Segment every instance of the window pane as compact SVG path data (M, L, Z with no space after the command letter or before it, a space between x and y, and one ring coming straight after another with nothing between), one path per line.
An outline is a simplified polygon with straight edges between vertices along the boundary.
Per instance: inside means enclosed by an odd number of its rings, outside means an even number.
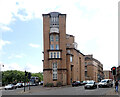
M57 79L57 74L55 74L55 79Z
M61 58L59 56L59 52L57 52L57 58Z
M67 50L67 53L70 54L70 50Z
M53 68L54 70L57 69L57 63L53 63Z
M57 62L55 63L53 63L53 79L57 79Z
M51 17L52 23L53 21L53 17Z
M72 56L70 56L70 62L72 62Z
M56 35L56 41L60 40L59 39L58 35Z
M57 72L57 70L55 69L53 69L53 72Z
M53 54L51 51L51 59L53 55Z
M59 50L59 46L60 45L56 44L56 50Z
M85 71L85 76L87 76L87 71Z
M56 52L54 52L54 58L56 58Z
M50 49L53 50L54 50L54 45L52 45L54 44L50 45Z
M53 35L50 35L50 41L54 41L54 39Z
M55 63L55 68L57 68L57 63Z
M55 21L55 16L54 18L54 23Z
M53 70L55 68L55 64L53 62Z

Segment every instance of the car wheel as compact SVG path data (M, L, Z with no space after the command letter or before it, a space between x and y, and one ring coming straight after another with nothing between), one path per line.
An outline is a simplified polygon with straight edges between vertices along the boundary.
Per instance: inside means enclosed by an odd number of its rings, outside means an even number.
M109 85L109 89L111 86L112 85Z
M111 86L112 87L113 87L112 83Z
M5 90L7 90L6 87Z

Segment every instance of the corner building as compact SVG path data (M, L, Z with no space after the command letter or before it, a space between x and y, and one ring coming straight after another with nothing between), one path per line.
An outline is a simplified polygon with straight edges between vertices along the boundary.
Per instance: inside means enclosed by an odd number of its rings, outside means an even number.
M84 56L80 51L76 49L77 44L74 41L74 36L66 34L66 14L62 14L58 12L50 12L52 13L44 14L43 15L43 34L44 48L43 55L44 53L43 68L43 76L44 86L48 83L53 83L55 87L59 81L62 85L66 85L71 84L72 81L77 80L81 81L85 80L84 65Z

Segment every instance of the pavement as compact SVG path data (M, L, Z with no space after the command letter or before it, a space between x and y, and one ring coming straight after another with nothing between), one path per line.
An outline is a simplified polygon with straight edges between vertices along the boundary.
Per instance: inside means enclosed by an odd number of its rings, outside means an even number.
M112 89L105 94L108 95L118 95L120 97L120 84L119 87L118 92L115 92L115 87L112 88L114 89Z
M4 89L4 87L0 87L0 90Z

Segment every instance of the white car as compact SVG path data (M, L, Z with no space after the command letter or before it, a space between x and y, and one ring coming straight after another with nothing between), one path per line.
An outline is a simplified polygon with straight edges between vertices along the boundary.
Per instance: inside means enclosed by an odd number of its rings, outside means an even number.
M97 85L95 81L88 81L87 84L85 84L84 88L87 89L92 89L90 88L96 89L97 87Z
M22 84L24 88L24 86L26 87L30 85L28 84L32 85L32 83L25 83L25 85L24 84L23 82Z
M17 89L15 88L17 87L12 84L8 84L7 87L6 85L4 89L6 90L13 89Z
M112 87L113 86L113 82L112 79L102 79L104 80L100 80L102 81L98 83L98 86L99 88L104 87Z
M18 89L19 88L23 87L22 83L18 83L15 85Z

